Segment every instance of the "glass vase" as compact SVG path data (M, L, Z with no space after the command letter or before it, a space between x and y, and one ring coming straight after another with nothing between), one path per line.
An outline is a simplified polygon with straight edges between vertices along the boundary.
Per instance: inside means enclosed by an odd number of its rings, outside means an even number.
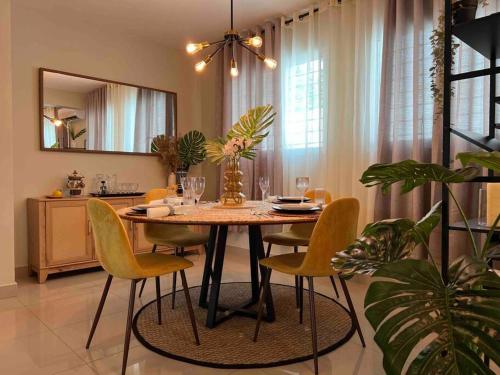
M239 160L232 158L227 161L226 164L223 177L224 177L224 192L221 198L221 201L224 206L242 206L245 202L245 196L242 192L243 185L242 180L243 173L239 168Z

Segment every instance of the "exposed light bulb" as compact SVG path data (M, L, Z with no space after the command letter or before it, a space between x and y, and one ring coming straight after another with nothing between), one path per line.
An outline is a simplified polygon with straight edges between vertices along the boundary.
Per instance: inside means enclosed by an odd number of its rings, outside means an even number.
M63 123L64 122L58 119L53 119L52 122L54 126L58 127L62 125Z
M233 59L231 60L231 64L230 75L233 77L237 77L239 75L239 71L238 70L236 61Z
M207 64L206 62L202 60L202 61L199 62L195 64L195 70L198 72L202 72L205 68Z
M271 58L267 57L264 59L264 63L271 69L275 69L277 66L277 61Z
M194 54L204 49L204 48L209 46L209 43L207 42L202 42L200 43L188 43L186 46L186 50L188 54Z
M262 46L263 42L262 38L259 36L256 36L249 38L244 42L248 45L256 48L260 48Z

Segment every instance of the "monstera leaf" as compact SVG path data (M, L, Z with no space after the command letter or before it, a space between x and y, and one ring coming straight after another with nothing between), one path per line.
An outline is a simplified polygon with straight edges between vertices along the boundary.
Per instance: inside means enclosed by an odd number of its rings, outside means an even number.
M178 147L178 152L179 158L182 163L184 168L188 170L189 166L196 165L200 163L204 160L206 156L205 149L205 144L206 140L204 135L200 132L196 130L192 130L187 133L179 140Z
M500 152L496 151L492 152L481 151L483 152L466 152L457 154L457 159L459 159L464 167L470 164L474 163L486 168L491 169L497 172L500 172Z
M440 216L441 202L437 202L427 214L427 215L417 222L407 219L391 219L379 221L366 226L360 238L345 250L337 253L332 260L332 264L335 269L342 272L345 276L349 276L355 273L362 274L372 274L384 264L390 263L409 257L417 245L427 240L430 234L440 221Z
M225 159L224 151L224 147L226 140L222 138L217 138L215 139L206 141L205 146L206 155L209 160L213 163L218 165L222 163Z
M403 182L401 189L401 193L406 193L417 187L425 184L429 182L458 183L467 181L475 177L479 172L477 168L473 167L469 167L454 171L448 169L438 164L424 163L420 163L413 160L407 160L396 163L390 164L375 164L371 166L364 172L360 181L368 187L382 185L382 192L388 192L392 184L399 182Z
M365 298L365 316L376 331L374 339L384 354L383 366L387 374L400 375L407 364L407 374L494 374L482 361L483 353L498 365L500 361L500 343L494 339L500 329L500 290L494 289L499 283L499 278L495 273L488 271L485 263L468 257L461 257L449 269L450 281L448 285L444 284L436 267L424 260L407 259L384 265L372 275L385 280L372 282ZM486 284L489 289L483 289Z
M237 137L252 140L252 145L255 146L262 142L266 138L269 133L264 131L271 126L277 113L273 112L273 106L269 105L264 106L258 106L250 110L245 114L241 116L238 123L234 124L228 133L227 137L230 139Z

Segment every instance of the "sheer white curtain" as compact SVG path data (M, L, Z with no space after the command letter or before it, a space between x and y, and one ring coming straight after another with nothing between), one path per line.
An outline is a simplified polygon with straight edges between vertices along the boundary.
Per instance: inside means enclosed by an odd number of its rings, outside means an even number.
M133 152L150 152L150 145L153 138L158 135L166 133L166 126L167 122L166 113L167 93L149 89L140 88L137 92L137 102L136 115L134 129Z
M105 130L105 140L104 144L105 150L120 151L134 151L134 140L137 103L137 93L138 89L135 87L111 83L107 85L106 95L107 93L107 110L106 114L107 118Z
M361 201L360 226L372 220L374 208L374 191L363 187L358 181L362 173L377 157L377 129L378 125L383 36L383 23L386 0L367 0L360 2L344 0L341 5L325 2L312 6L308 9L310 16L299 18L303 11L293 14L293 22L287 25L283 18L282 25L281 61L282 65L282 132L283 186L284 193L295 193L295 177L300 176L310 176L312 187L323 187L332 192L334 198L352 195Z

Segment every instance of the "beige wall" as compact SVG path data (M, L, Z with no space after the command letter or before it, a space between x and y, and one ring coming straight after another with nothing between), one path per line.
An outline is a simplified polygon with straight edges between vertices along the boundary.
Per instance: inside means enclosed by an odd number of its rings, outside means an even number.
M14 139L15 238L16 266L27 266L27 232L26 199L47 194L64 183L65 175L76 169L86 176L89 184L96 173L116 173L120 181L135 181L140 183L140 189L144 190L165 184L166 177L157 159L152 157L93 154L77 154L39 151L38 106L38 67L44 67L178 92L178 121L180 134L192 128L202 129L200 105L196 80L192 67L192 61L186 58L183 51L170 50L162 46L109 30L98 30L74 18L52 20L49 13L45 15L13 4L13 89ZM198 167L193 172L201 173ZM2 168L2 177L7 181ZM2 146L2 156L5 151ZM6 188L3 182L1 188Z
M14 278L14 224L12 219L14 210L13 157L13 149L12 144L13 134L12 111L12 87L11 74L12 70L11 53L11 0L0 0L0 114L1 118L0 125L0 168L2 180L0 184L0 297L6 297L15 294L16 290L16 286Z

